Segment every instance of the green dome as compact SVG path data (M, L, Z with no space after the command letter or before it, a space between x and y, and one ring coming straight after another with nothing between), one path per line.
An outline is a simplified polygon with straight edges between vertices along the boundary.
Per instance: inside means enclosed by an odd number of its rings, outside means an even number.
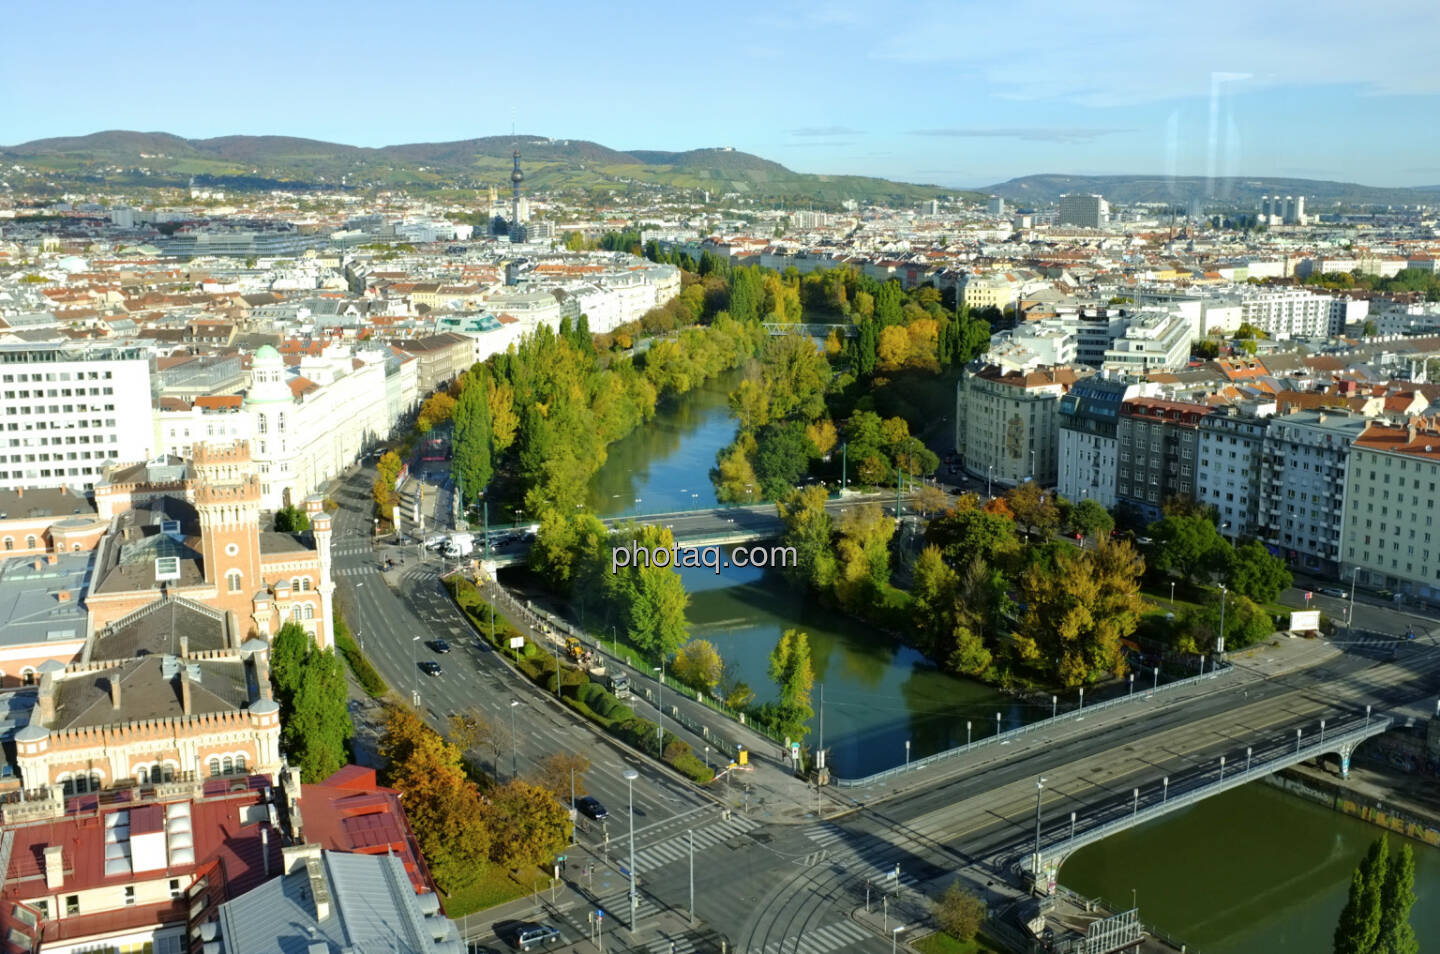
M280 359L280 353L272 346L267 344L261 346L254 354L254 359L258 361L261 360L276 360Z

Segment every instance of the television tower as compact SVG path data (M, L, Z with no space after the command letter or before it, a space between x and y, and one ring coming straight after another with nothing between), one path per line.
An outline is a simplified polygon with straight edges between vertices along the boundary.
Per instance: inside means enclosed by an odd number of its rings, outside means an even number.
M524 178L520 165L520 155L517 148L513 154L513 170L510 177L512 184L512 214L511 219L512 225L520 225L521 184Z

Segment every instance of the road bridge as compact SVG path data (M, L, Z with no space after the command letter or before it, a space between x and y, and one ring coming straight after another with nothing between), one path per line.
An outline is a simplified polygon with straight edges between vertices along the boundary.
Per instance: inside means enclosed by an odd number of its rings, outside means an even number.
M1303 728L1296 728L1294 737L1269 737L1264 743L1247 745L1242 751L1233 749L1209 766L1191 770L1175 776L1163 776L1159 786L1133 787L1130 805L1110 803L1080 818L1080 812L1070 811L1068 819L1046 826L1040 813L1043 782L1037 786L1036 842L1026 874L1043 892L1054 892L1061 865L1072 853L1088 845L1301 762L1333 755L1338 757L1342 779L1348 776L1351 754L1362 741L1386 732L1393 724L1390 717L1373 716L1368 712L1327 725L1323 719L1308 738Z

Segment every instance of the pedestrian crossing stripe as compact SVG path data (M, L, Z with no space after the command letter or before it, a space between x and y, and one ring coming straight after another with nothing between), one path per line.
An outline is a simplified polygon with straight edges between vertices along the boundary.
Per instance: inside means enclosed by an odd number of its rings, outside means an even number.
M811 852L798 862L801 866L810 867L823 862L828 858L829 854L828 850L823 849L816 852Z
M811 840L822 846L844 837L844 830L832 824L826 823L805 829L804 834Z
M646 950L647 954L695 954L699 949L693 939L684 936L671 939L663 939L652 942Z
M857 944L870 936L863 928L851 921L837 921L803 933L768 943L761 950L761 954L822 954Z
M645 869L652 869L665 864L688 860L690 848L690 833L682 832L636 852L636 866ZM759 823L743 816L735 816L728 820L702 828L692 829L696 853L711 848L725 841L758 827Z

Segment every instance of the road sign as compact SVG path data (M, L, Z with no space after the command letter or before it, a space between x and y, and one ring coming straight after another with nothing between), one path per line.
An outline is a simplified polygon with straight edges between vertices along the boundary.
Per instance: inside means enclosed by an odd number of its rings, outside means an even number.
M510 649L523 649L525 642L525 638L522 636L511 637L509 644Z
M790 746L790 753L792 761L798 762L800 757L800 746L798 742L792 742Z
M597 920L603 920L604 914L603 909L596 909L595 916Z
M1304 598L1307 602L1311 600L1313 596L1313 591L1307 591Z

